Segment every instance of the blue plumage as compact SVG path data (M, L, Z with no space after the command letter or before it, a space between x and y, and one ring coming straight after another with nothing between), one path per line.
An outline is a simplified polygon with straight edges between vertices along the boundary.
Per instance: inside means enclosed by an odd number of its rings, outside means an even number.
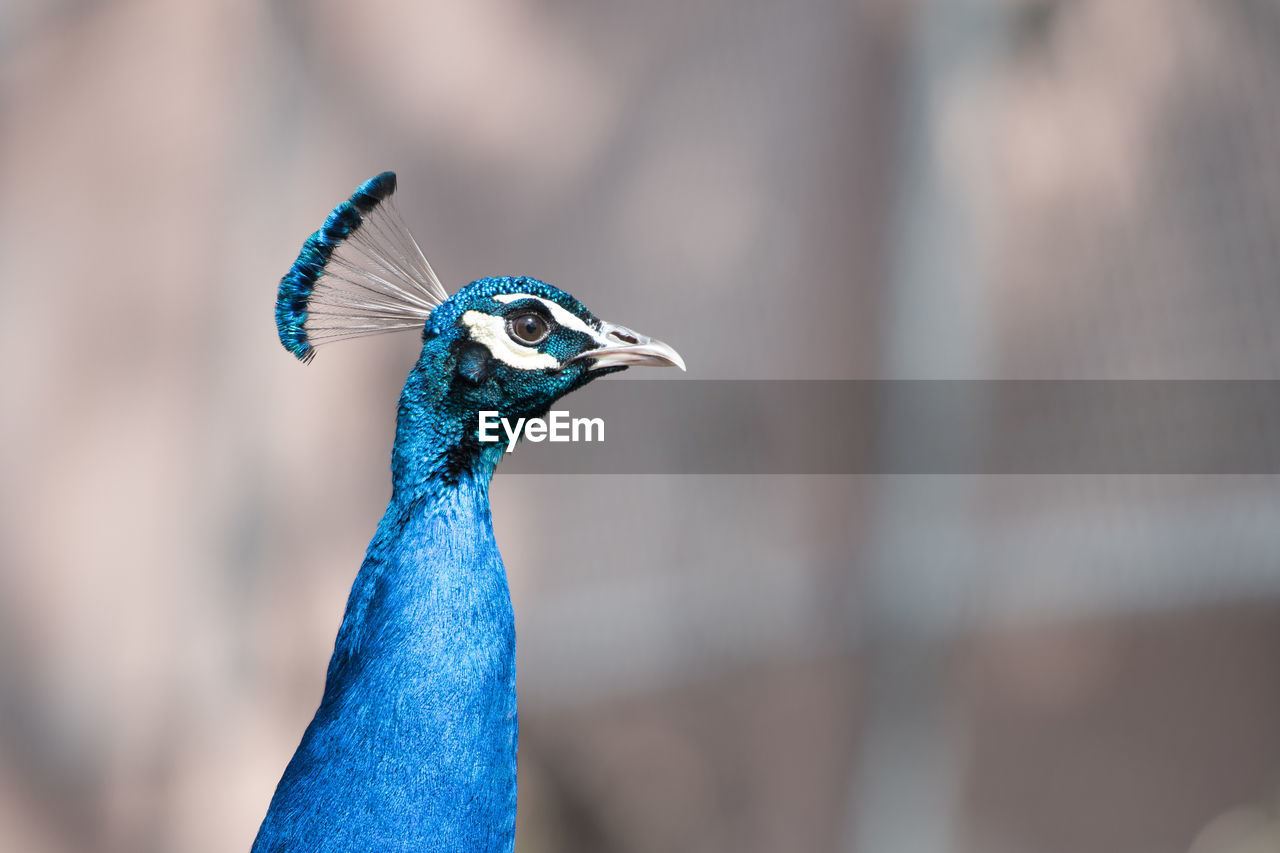
M256 851L439 851L443 853L510 853L514 843L517 743L514 624L505 570L493 536L488 494L490 480L506 446L478 440L478 412L496 411L509 418L543 415L556 399L600 376L633 364L684 365L671 347L598 319L568 293L529 277L497 278L474 281L424 315L422 307L440 288L428 266L410 257L417 244L390 219L378 220L395 186L394 175L386 173L363 185L309 240L280 286L276 317L283 346L306 361L313 354L319 332L327 339L386 330L389 324L368 323L372 310L401 318L420 316L424 346L402 392L392 457L392 496L350 594L327 673L322 702L281 779L252 850ZM349 245L362 245L361 264L339 252ZM414 278L411 296L392 270Z
M510 851L514 840L517 735L513 617L503 565L493 538L489 514L487 474L478 472L435 494L399 493L389 506L354 585L330 663L322 702L278 787L253 851Z

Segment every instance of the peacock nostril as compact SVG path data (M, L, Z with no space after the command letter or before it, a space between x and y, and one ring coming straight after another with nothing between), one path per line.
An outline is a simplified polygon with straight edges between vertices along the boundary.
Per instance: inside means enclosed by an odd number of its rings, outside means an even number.
M615 342L623 343L631 345L635 345L639 343L639 339L633 334L628 331L620 329L614 329L609 332L608 337Z

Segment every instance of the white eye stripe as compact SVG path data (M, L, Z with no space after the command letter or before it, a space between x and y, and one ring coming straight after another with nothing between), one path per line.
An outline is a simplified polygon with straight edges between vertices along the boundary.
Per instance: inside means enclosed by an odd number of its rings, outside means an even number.
M486 347L493 357L511 366L526 370L549 369L559 369L562 365L557 359L549 354L540 352L534 348L518 344L507 334L505 318L473 310L462 313L461 321L468 329L472 339Z
M589 326L579 317L555 302L528 293L516 293L514 294L500 294L493 297L496 301L506 304L525 299L534 300L543 305L548 311L553 319L562 327L588 335L599 343L604 343L597 332Z

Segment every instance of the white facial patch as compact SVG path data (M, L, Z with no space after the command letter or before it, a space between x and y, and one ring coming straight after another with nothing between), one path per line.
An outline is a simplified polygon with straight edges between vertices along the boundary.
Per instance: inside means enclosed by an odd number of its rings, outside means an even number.
M561 363L549 354L540 352L535 348L517 344L507 333L505 318L473 310L462 313L461 321L468 329L471 338L486 347L494 358L516 368L528 370L547 369L560 369Z
M521 293L513 294L500 294L493 297L496 301L506 304L521 300L535 300L545 307L558 325L587 335L602 345L606 343L600 336L598 332L590 327L580 318L557 303L531 294Z

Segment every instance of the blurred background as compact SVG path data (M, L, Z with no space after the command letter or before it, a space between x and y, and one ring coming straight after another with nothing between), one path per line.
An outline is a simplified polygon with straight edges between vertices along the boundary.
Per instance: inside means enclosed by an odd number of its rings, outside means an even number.
M385 502L396 395L418 348L411 333L337 345L304 369L279 348L272 321L276 282L331 207L378 170L400 172L399 207L449 288L491 274L531 274L565 287L603 316L674 343L697 379L1280 379L1280 6L1273 0L691 0L635 4L508 0L483 3L5 0L0 8L0 849L12 851L247 851L279 776L316 704L345 597ZM497 476L492 501L517 609L522 692L520 851L1054 852L1280 851L1280 484L1270 476Z

